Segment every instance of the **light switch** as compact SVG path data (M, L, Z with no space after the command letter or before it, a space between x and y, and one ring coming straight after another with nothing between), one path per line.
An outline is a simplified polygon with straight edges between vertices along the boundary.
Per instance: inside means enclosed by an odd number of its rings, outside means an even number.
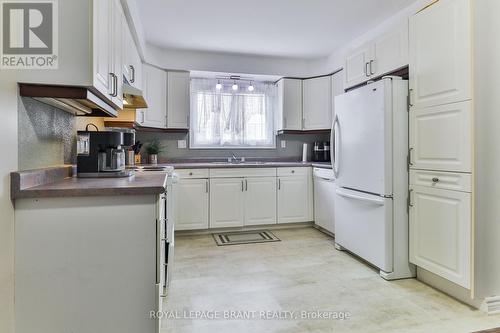
M187 147L187 141L185 140L178 140L178 145L177 143L178 149L186 149Z
M286 148L286 140L281 140L281 148Z

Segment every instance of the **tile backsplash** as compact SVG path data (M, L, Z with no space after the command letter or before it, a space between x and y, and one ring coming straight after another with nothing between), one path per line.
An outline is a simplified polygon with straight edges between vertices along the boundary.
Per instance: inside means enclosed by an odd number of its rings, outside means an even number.
M30 98L19 97L18 104L18 147L19 169L22 170L38 168L64 164L71 164L76 162L76 130L75 125L76 121L74 116L68 113Z
M198 158L202 159L211 158L225 158L230 157L232 153L239 157L250 157L275 158L295 160L301 160L302 156L302 144L307 142L312 153L312 143L315 141L329 141L329 134L325 133L313 134L287 134L277 136L276 149L189 149L189 135L185 133L159 133L145 132L136 134L136 139L146 144L155 138L158 139L165 148L165 152L161 153L159 157L160 162L164 161L184 159L194 159ZM178 148L178 140L185 140L188 148ZM281 140L286 140L286 148L281 148Z

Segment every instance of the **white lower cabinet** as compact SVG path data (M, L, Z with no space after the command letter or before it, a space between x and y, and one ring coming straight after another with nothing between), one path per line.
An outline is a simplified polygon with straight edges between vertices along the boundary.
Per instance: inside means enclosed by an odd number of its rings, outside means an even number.
M312 196L312 181L310 173L302 175L280 176L278 178L277 204L278 218L278 223L286 223L305 222L313 220Z
M181 230L207 229L209 228L209 179L182 179L174 186L175 196L175 209L176 217L175 230Z
M243 226L244 218L244 178L216 178L214 179L210 179L210 228L235 227Z
M422 268L461 286L467 289L471 289L471 235L472 231L471 208L471 193L441 189L424 186L411 186L409 219L410 217L410 262Z
M277 215L276 208L276 190L277 186L275 177L264 177L260 178L245 178L245 216L244 225L251 225L274 224L277 222L276 215Z

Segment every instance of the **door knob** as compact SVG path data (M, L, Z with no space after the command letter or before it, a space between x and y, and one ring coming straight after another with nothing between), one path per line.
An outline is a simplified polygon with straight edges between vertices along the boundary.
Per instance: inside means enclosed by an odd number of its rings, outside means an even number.
M433 180L432 181L435 183L439 182L439 178L435 177L431 179Z

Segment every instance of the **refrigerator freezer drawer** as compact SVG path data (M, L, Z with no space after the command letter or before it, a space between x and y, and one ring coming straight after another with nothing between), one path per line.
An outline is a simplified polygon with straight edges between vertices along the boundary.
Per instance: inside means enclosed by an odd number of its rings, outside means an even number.
M393 203L392 199L341 188L337 188L335 194L335 221L336 243L340 245L354 254L362 258L385 272L393 272L393 213L392 209Z

